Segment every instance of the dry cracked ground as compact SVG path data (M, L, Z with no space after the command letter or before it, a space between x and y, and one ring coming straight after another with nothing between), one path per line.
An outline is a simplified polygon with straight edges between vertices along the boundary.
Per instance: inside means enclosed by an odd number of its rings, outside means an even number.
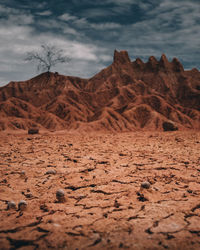
M122 249L200 249L200 132L180 132L145 132L113 134L100 134L46 133L35 135L1 133L0 146L0 249ZM12 200L17 204L21 200L25 200L27 204L27 209L23 211L16 209L7 209L7 203ZM59 188L65 191L66 203L59 203L56 199L56 192ZM141 183L147 181L151 184L149 189L141 188Z

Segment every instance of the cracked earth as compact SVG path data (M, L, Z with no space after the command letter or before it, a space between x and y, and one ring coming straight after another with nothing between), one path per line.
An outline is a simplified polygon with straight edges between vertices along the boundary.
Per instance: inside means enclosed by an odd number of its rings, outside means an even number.
M0 249L113 249L200 249L200 132L176 132L146 132L111 134L86 134L70 133L66 134L44 133L36 135L16 134L1 133L0 146ZM7 202L14 201L17 205L20 200L25 200L28 208L22 212L17 209L7 209ZM57 189L64 189L66 202L60 204L56 199L56 193ZM150 188L146 189L141 187L141 183L147 180L150 184Z

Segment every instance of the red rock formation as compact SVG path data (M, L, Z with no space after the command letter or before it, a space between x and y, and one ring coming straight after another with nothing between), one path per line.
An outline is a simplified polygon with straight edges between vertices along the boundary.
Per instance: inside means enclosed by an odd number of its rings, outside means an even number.
M92 130L131 131L140 129L163 130L163 122L170 122L179 129L200 129L200 72L196 69L189 71L184 71L183 67L176 57L170 63L165 55L162 55L159 61L154 57L150 57L147 63L142 62L142 60L137 59L132 63L126 51L119 52L115 50L113 63L90 79L83 79L76 77L63 76L56 73L45 73L41 74L36 77L24 82L12 82L5 86L0 88L0 130L11 129L26 129L35 127L53 130L67 129Z

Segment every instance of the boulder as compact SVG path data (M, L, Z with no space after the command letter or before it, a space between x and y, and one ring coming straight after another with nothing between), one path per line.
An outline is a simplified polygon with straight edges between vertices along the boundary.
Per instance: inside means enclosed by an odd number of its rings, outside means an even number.
M172 122L163 122L162 127L163 125L163 130L166 131L174 131L178 130L178 126L177 128Z

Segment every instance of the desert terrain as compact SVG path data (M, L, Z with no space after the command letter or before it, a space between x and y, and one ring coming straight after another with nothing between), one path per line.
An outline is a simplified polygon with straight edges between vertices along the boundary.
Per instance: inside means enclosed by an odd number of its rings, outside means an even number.
M46 72L26 81L12 82L0 88L0 249L120 249L200 249L200 137L200 73L197 69L185 70L176 57L170 63L164 53L159 60L152 56L145 62L138 58L132 62L126 51L115 51L112 64L89 79L61 75L56 72ZM28 134L28 131L39 131L39 134Z
M200 72L196 68L186 71L176 57L170 63L164 53L158 61L155 57L151 56L147 62L144 62L139 58L132 62L129 57L127 51L115 51L112 64L89 79L61 75L56 72L45 72L27 81L15 82L11 82L5 86L0 87L0 131L11 130L26 130L32 127L54 131L62 130L97 131L125 132L138 130L157 131L163 131L165 123L169 123L173 130L187 130L200 129Z
M143 131L119 133L103 132L105 133L53 132L43 131L36 135L28 135L27 131L23 132L3 131L0 136L0 249L115 249L200 249L200 154L200 131L189 130L191 131L158 132L160 131L151 132ZM58 202L56 195L57 189L62 189L65 195L66 202ZM19 200L26 200L27 208L23 210L17 208ZM9 201L15 201L17 209L11 209L7 208ZM150 187L140 187L143 182L149 183Z

